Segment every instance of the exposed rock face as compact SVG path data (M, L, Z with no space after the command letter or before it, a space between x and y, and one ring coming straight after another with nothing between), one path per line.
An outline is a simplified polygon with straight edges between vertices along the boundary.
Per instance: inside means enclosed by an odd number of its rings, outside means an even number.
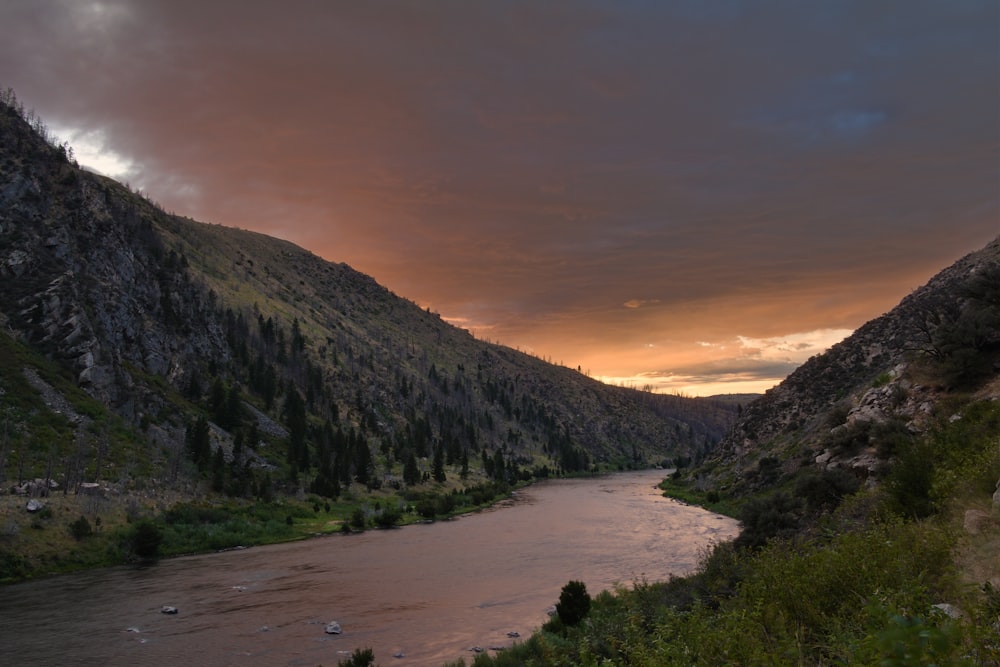
M813 462L818 466L850 468L866 478L880 467L880 461L874 449L844 452L825 451L818 443L849 428L861 429L900 424L912 433L925 429L943 393L942 387L924 383L911 371L915 359L946 358L954 350L945 334L959 330L961 324L969 324L968 340L960 344L977 345L988 351L1000 345L1000 286L1000 237L977 252L963 258L902 300L896 308L858 328L851 336L803 364L783 382L746 407L738 421L716 450L715 458L725 467L743 475L744 462L775 455L801 458L802 445L813 449ZM781 447L793 438L798 445L781 454ZM1000 368L981 369L984 376L996 376ZM964 319L974 309L977 316Z
M218 328L211 326L207 292L192 281L179 259L172 256L154 230L155 207L110 181L77 170L39 137L21 132L11 110L2 107L6 120L0 124L0 229L4 230L0 247L0 310L8 316L10 326L75 369L80 384L92 395L115 407L127 406L130 399L132 367L163 377L182 372L197 355L225 360L229 350Z

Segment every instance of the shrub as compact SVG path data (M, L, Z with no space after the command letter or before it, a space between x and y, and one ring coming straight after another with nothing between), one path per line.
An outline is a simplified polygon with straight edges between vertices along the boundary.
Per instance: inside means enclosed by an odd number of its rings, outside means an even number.
M436 507L435 502L431 499L426 498L419 501L416 506L417 513L422 517L426 519L433 519L436 515Z
M852 456L869 444L872 422L858 421L851 424L844 424L833 429L825 438L823 444L825 448L830 450L839 456Z
M877 455L883 459L889 458L899 451L906 448L914 439L902 420L891 420L872 427L870 434L870 441L875 445Z
M934 513L935 507L931 497L931 493L935 469L935 463L932 446L923 440L910 446L900 452L887 481L885 487L891 500L891 508L902 516L917 518L927 517Z
M375 666L373 649L369 648L363 649L355 649L350 658L345 661L338 661L338 667L373 667Z
M839 469L832 469L819 472L810 472L797 477L795 488L795 495L805 501L809 510L815 513L836 507L844 496L854 493L860 488L860 480L853 474L848 471Z
M375 522L378 527L383 528L390 528L396 525L401 518L401 512L396 508L385 508L375 516Z
M128 537L127 543L129 552L136 557L142 560L155 560L159 555L159 551L163 538L161 530L152 521L142 521L135 525Z
M950 661L959 645L954 627L950 625L938 626L923 618L905 615L874 604L868 608L872 617L868 624L869 633L860 643L860 647L851 658L862 664L876 664L886 667L905 667L911 665L961 664Z
M583 582L571 580L562 589L559 601L556 605L556 612L562 623L567 626L575 626L586 617L590 610L591 598Z
M738 546L752 548L761 547L771 539L791 536L797 531L799 524L799 502L783 491L761 499L753 499L747 502L741 513L740 519L744 529L735 541Z
M71 535L78 541L85 539L93 534L93 530L89 522L82 514L78 519L72 522L69 526Z
M354 510L351 516L349 524L352 529L363 530L366 526L366 518L364 510L359 507Z

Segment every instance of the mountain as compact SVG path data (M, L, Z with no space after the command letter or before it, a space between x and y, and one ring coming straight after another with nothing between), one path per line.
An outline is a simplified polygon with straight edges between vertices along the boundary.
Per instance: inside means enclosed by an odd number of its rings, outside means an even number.
M903 299L897 307L857 329L851 336L801 365L780 384L746 406L732 429L722 440L701 472L720 493L740 496L769 487L791 477L798 469L845 470L872 485L890 471L895 443L926 433L942 410L959 405L967 395L1000 398L1000 236L981 249L962 258Z
M210 486L236 497L252 496L264 487L299 496L305 491L333 498L345 487L404 490L428 484L428 474L454 479L459 469L505 482L561 472L643 466L706 453L730 427L738 408L732 402L659 395L602 384L580 373L474 337L342 263L330 263L290 243L247 231L205 224L165 212L151 200L114 181L78 168L68 147L49 141L45 127L7 91L0 106L0 403L4 438L0 446L0 477L9 485L35 479L73 489L89 484L175 489L182 499L200 496Z
M734 541L713 545L693 572L666 581L641 583L587 601L586 620L558 612L529 639L475 665L546 664L588 664L661 666L718 665L1000 665L1000 301L1000 242L999 238L947 268L884 315L869 322L839 344L803 364L782 383L745 407L733 428L705 460L676 471L662 485L667 494L739 516L742 531ZM560 605L568 598L571 582L563 588Z
M693 573L659 582L643 582L586 600L586 619L560 611L577 581L564 586L554 616L529 638L494 657L477 658L476 665L583 664L663 666L716 665L1000 665L1000 311L1000 238L949 266L886 314L867 323L845 340L802 365L781 384L745 406L733 428L704 460L678 469L661 485L667 494L739 517L742 529L736 540L712 545Z

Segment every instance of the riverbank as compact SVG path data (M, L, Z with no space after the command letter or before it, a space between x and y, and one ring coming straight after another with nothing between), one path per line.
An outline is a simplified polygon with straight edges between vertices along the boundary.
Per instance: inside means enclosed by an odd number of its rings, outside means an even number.
M237 548L297 541L339 533L353 533L445 519L491 507L529 482L513 486L470 478L468 485L455 484L418 487L404 493L350 487L335 501L312 494L262 501L241 500L210 493L197 500L190 500L197 494L191 489L150 488L122 492L109 485L88 489L86 493L63 494L57 490L37 498L14 494L0 495L0 584L121 564L151 557L165 558ZM160 537L151 553L142 553L143 545L136 544L138 526Z
M41 654L51 664L79 663L115 665L238 664L248 667L336 664L358 648L373 648L377 664L425 667L465 658L466 664L497 647L507 647L529 634L547 620L546 610L558 601L560 588L570 579L584 581L593 594L641 580L661 580L691 572L707 546L735 535L734 521L662 498L656 487L662 473L648 470L581 479L556 479L532 483L493 509L396 530L369 530L362 533L161 560L155 567L111 567L10 585L0 597L0 625L19 640L4 655L12 662L30 662ZM333 620L342 625L342 635L327 635L323 628ZM60 627L60 641L53 643L47 627ZM164 604L178 609L176 616L160 613Z
M721 498L717 492L709 491L700 491L687 484L677 480L672 475L666 477L658 486L666 497L733 518L739 519L739 505L728 499Z

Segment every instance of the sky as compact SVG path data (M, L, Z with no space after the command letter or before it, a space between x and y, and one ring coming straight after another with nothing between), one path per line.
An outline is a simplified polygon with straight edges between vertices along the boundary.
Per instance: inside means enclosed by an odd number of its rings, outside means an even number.
M140 189L170 212L287 239L331 261L343 262L473 334L582 371L606 382L692 396L765 391L806 360L888 310L943 268L1000 235L1000 3L993 1L646 0L504 1L3 0L0 4L0 80L89 166Z

